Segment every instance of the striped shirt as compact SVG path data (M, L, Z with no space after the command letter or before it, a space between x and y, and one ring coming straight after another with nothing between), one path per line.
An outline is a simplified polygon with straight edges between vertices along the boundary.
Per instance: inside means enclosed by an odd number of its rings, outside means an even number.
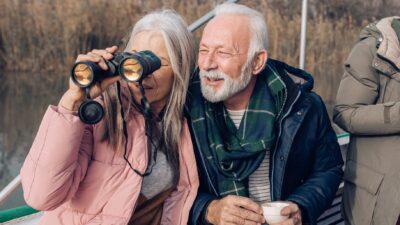
M269 172L270 151L267 150L264 159L257 170L254 171L249 177L248 185L249 187L249 197L253 200L257 202L267 201L271 201L270 193L270 189ZM237 129L239 128L242 118L244 114L245 110L239 110L239 111L227 109L228 114L234 123Z

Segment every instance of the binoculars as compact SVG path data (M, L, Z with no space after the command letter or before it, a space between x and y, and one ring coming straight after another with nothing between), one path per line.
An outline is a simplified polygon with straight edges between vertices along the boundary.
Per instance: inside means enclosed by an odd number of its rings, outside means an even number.
M147 50L134 53L130 53L126 52L120 53L115 54L113 58L105 61L108 67L108 70L103 70L96 62L86 61L75 63L71 71L71 77L74 82L80 87L85 88L90 86L100 80L109 77L120 75L124 79L129 82L139 82L152 73L161 67L161 60L152 52Z
M123 52L115 54L113 58L105 61L108 67L108 70L103 70L97 63L89 61L84 61L75 63L71 71L71 77L74 83L75 83L82 88L85 88L87 99L79 106L79 116L82 122L89 124L94 124L100 121L104 114L103 108L97 101L90 100L89 91L90 86L96 83L96 82L105 78L120 75L125 80L129 82L139 82L139 83L149 75L161 67L161 60L152 52L147 50L134 53ZM144 98L144 93L142 93Z

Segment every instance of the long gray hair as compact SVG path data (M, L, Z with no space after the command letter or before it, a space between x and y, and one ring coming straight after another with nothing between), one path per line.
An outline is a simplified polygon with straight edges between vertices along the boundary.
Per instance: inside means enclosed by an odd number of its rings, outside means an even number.
M170 60L171 66L174 73L174 79L172 89L167 103L165 107L162 122L161 137L163 138L162 142L165 146L165 151L168 160L171 164L175 174L179 173L179 155L178 150L180 141L183 119L183 113L190 76L194 69L195 63L195 59L194 44L192 36L187 29L187 25L184 21L178 14L171 10L164 10L150 13L145 16L135 24L127 45L128 49L137 34L144 31L156 31L162 34ZM115 85L109 88L103 95L106 112L106 127L105 137L114 148L118 151L123 148L124 139L122 118L120 114L120 106L117 101L117 95Z

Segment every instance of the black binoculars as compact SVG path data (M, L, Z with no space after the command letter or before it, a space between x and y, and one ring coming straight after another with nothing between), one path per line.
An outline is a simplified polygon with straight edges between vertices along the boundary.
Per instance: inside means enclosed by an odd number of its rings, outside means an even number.
M126 52L120 53L115 54L113 58L105 61L108 67L108 70L103 70L96 62L86 61L75 63L71 71L71 77L74 82L79 86L83 88L88 87L100 80L109 77L120 75L124 79L129 82L138 82L142 80L149 75L161 67L161 60L152 52L147 50L134 53L130 53Z
M108 70L103 70L97 63L89 61L84 61L75 63L71 71L71 78L77 85L85 89L87 94L86 99L79 107L79 116L82 122L89 124L94 124L100 121L104 114L103 108L97 101L90 100L89 91L89 87L98 81L108 77L111 77L119 75L128 82L139 82L141 85L141 81L161 67L161 60L152 52L147 50L134 53L123 52L115 54L113 58L105 61L108 67ZM149 108L147 100L142 99L142 104ZM144 99L144 93L142 93Z

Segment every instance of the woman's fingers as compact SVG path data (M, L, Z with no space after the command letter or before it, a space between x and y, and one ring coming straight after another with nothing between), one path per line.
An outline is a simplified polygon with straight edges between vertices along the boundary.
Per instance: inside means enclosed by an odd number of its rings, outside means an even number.
M76 63L79 62L88 61L93 62L98 64L101 69L105 70L109 69L106 61L113 59L113 55L117 50L117 46L113 46L105 49L94 49L86 54L82 54L78 55L76 59ZM98 80L96 84L90 86L90 94L91 98L95 98L101 94L106 88L117 81L121 79L120 76L116 76L112 77ZM76 99L80 99L84 95L82 89L74 83L75 82L70 81L70 93L74 93L69 95L72 100Z
M103 70L107 70L109 68L108 67L105 61L107 60L111 60L113 58L113 54L116 52L117 48L117 46L113 46L105 49L94 49L86 54L81 54L77 56L76 62L87 61L91 61L97 63Z
M90 58L94 60L93 62L96 62L103 70L107 70L108 68L107 63L106 65L105 59L101 56L97 54L92 51L87 54Z
M107 47L105 50L110 53L113 54L117 51L118 47L116 46L110 46L112 47Z
M89 61L96 62L96 64L99 60L99 58L98 57L94 57L88 53L89 54L80 54L78 55L76 60L75 62Z
M90 52L94 54L95 54L105 59L105 60L109 60L113 58L113 54L105 49L103 50L95 49Z

